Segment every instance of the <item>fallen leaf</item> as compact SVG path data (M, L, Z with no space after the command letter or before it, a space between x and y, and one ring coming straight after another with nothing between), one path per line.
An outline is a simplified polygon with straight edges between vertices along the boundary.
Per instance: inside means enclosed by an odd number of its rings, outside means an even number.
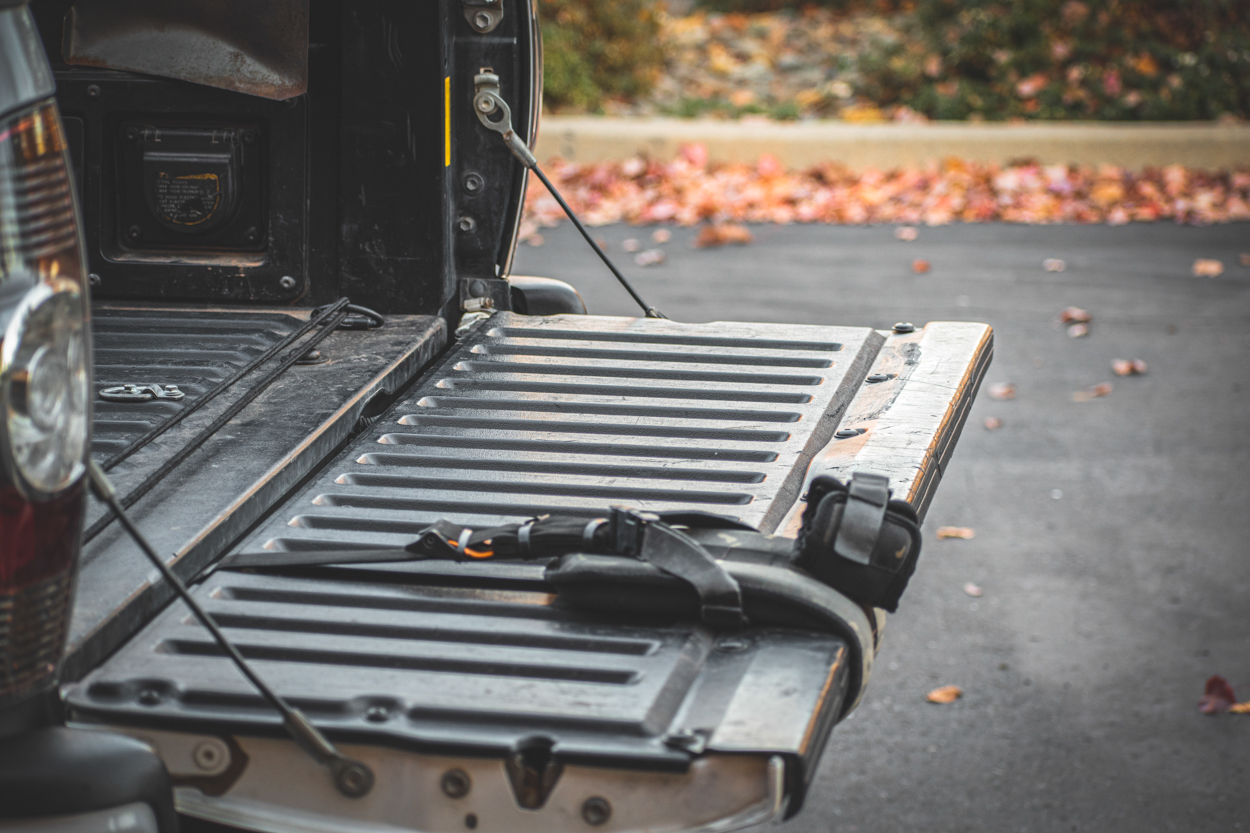
M1088 323L1092 321L1092 316L1088 311L1074 306L1070 306L1062 310L1059 317L1061 322L1065 324L1080 323Z
M1146 363L1139 359L1130 360L1116 359L1112 361L1112 368L1114 373L1119 376L1138 375L1146 373L1147 369Z
M634 238L627 238L622 243L622 249L627 252L637 252L641 249L641 245L640 241Z
M1229 712L1235 714L1250 714L1250 701L1239 703L1237 703L1229 707Z
M1085 391L1078 391L1073 394L1073 401L1081 402L1090 401L1094 399L1108 395L1112 392L1113 386L1110 382L1102 382Z
M539 233L534 233L529 235L526 241L530 246L535 247L542 246L545 242L543 235Z
M1064 260L1055 258L1048 258L1043 261L1043 269L1048 272L1063 272L1066 268L1066 264Z
M1212 278L1220 276L1224 271L1224 266L1221 261L1213 259L1196 259L1192 268L1194 277L1208 277Z
M970 581L963 586L963 590L968 596L975 597L981 597L983 594L983 589Z
M653 241L658 244L668 243L672 238L672 234L670 230L665 228L659 228L654 231L651 236Z
M939 527L936 531L936 535L938 539L946 539L950 538L961 539L971 539L975 537L975 530L971 528L961 527L945 527Z
M1076 323L1070 325L1067 329L1067 335L1071 338L1078 338L1087 336L1090 331L1089 325L1085 323Z
M604 239L596 239L595 243L601 251L607 252L610 248L609 242Z
M984 427L989 430L995 430L1001 427L1003 423L1001 420L995 417L987 417L984 421Z
M935 689L929 692L926 696L926 700L931 703L940 704L948 704L953 702L961 697L963 692L960 687L953 685L947 685Z
M988 388L987 393L992 399L999 400L1010 400L1015 398L1016 394L1016 387L1013 383L1006 382L993 385Z
M918 237L918 231L915 227L909 226L896 227L893 233L894 238L901 241L908 242L915 241Z
M1218 714L1228 711L1237 701L1232 687L1226 679L1219 675L1213 675L1206 682L1203 696L1199 702L1199 709L1201 713L1211 715Z
M1239 262L1241 266L1246 267L1250 267L1250 253L1241 253L1239 256Z
M929 261L924 259L915 259L912 263L912 271L917 274L923 274L929 272L931 268L931 265Z
M733 223L721 223L704 226L695 241L695 246L701 248L716 247L727 244L750 244L753 240L753 236L746 226Z
M634 260L635 264L642 267L647 267L659 265L664 263L666 257L664 252L659 249L647 249L635 255Z

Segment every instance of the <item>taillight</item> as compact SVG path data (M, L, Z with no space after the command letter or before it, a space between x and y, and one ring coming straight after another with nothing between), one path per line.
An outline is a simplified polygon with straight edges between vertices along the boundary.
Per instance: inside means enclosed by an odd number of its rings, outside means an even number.
M6 118L0 125L0 467L0 706L52 683L64 644L82 523L85 489L83 479L90 425L88 308L85 287L85 266L64 135L55 104L50 101Z

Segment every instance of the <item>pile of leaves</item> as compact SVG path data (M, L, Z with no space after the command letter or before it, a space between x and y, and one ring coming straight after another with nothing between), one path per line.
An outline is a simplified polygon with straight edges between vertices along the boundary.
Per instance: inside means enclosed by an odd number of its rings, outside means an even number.
M881 118L881 114L871 103L860 100L855 93L862 80L857 69L860 63L874 60L868 53L897 42L901 36L888 18L863 9L849 13L811 6L800 12L707 14L701 11L682 17L663 18L663 31L666 53L665 71L648 97L632 104L632 112L686 116L714 115L727 117L760 114L781 120L806 117ZM631 112L631 106L610 102L607 110Z
M914 12L899 17L900 39L879 42L860 61L858 95L880 106L902 105L937 119L990 118L1161 120L1250 116L1250 12L1244 0L921 0L916 0Z
M554 110L652 115L801 118L1064 119L1169 120L1250 117L1250 13L1244 0L908 0L875 3L838 0L795 8L784 0L705 0L704 6L745 10L722 12L701 8L688 15L669 15L658 0L539 0L546 50L546 100Z
M688 145L672 163L638 158L584 165L553 159L544 169L584 222L590 225L672 223L689 226L704 222L822 223L845 224L890 223L939 225L952 222L1075 223L1121 223L1164 220L1196 224L1250 220L1250 171L1208 172L1176 165L1133 172L1113 166L1094 167L1027 163L1004 166L949 159L940 165L856 172L832 163L801 171L786 170L773 156L765 155L755 164L709 164L704 146ZM521 239L531 239L542 226L555 226L564 216L560 208L535 178L528 189Z

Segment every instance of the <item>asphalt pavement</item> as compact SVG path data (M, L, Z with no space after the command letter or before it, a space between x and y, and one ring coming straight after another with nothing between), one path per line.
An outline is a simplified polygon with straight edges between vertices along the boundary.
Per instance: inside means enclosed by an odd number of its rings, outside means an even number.
M1014 382L1015 400L990 400L983 388L924 526L925 546L914 579L890 623L866 697L852 717L835 729L803 813L774 832L785 833L996 831L1250 831L1250 715L1203 716L1196 707L1208 675L1223 674L1242 700L1250 700L1250 268L1238 265L1238 253L1250 251L1250 223L1203 228L1139 224L1120 227L968 225L920 229L916 242L896 241L891 227L756 226L751 245L710 250L693 249L694 231L674 229L662 266L637 268L621 243L632 236L651 249L651 228L609 227L594 230L649 302L677 320L737 320L888 327L897 321L976 320L995 326L997 351L985 383ZM578 286L594 314L636 314L631 302L567 223L545 232L543 247L520 247L513 272L560 278ZM1056 319L1071 304L1093 313L1089 336L1071 339ZM925 692L947 683L962 687L964 696L950 705L929 705ZM1190 271L1197 257L1222 260L1223 276L1197 279ZM1143 359L1148 373L1116 378L1111 361ZM972 540L936 539L938 526L971 527ZM1078 403L1072 394L1111 381L1111 394ZM1043 271L1045 258L1063 258L1064 272ZM932 262L927 275L911 272L916 257ZM968 581L984 589L979 599L964 593ZM996 431L983 427L987 416L1002 420Z

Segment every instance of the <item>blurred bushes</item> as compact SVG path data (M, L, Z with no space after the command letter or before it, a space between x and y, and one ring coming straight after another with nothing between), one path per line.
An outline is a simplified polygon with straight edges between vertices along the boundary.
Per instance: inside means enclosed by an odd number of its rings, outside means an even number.
M664 67L664 52L660 37L662 0L538 0L539 15L544 43L544 94L546 106L554 110L567 109L601 112L604 98L636 99L649 92Z
M1153 119L1212 119L1226 114L1244 118L1250 116L1250 3L1242 0L917 0L900 40L870 51L860 62L857 95L880 106L905 105L932 118Z

